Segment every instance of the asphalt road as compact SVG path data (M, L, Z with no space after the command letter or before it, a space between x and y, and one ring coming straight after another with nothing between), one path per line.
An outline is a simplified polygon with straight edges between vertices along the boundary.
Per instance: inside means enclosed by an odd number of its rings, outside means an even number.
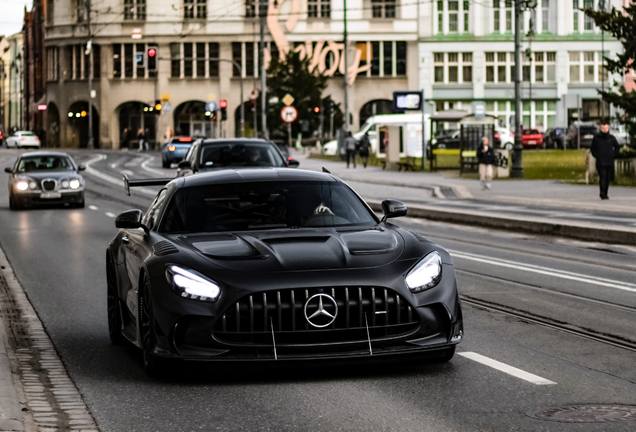
M576 404L613 404L636 405L636 352L620 345L636 342L634 322L636 315L636 248L576 242L403 218L394 222L434 239L453 253L460 292L464 296L465 338L451 363L440 365L392 365L319 369L222 371L196 369L161 380L147 378L142 369L140 355L134 348L111 346L108 336L106 314L105 249L115 234L114 215L129 208L147 208L152 198L149 190L126 197L118 179L125 173L134 178L173 175L174 170L162 170L157 153L74 152L77 162L88 162L86 209L45 209L10 211L6 186L0 189L0 243L71 376L83 396L101 431L132 430L146 431L243 430L478 431L482 430L583 431L635 431L636 420L598 423L568 423L539 420L526 414L547 407ZM9 166L17 152L1 150L0 166ZM374 185L355 185L358 193L372 195ZM583 337L582 333L597 335L615 343ZM397 188L394 198L414 192ZM534 323L531 318L538 318L553 326Z

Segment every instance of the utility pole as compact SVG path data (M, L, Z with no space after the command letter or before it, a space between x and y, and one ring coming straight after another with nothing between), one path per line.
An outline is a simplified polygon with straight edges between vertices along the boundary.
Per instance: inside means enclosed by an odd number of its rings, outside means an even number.
M344 2L344 30L343 34L344 44L343 50L344 62L345 70L343 75L344 77L344 130L347 131L349 130L349 118L348 95L348 58L347 54L348 48L347 19L347 1L343 0Z
M522 71L521 50L521 34L522 4L523 0L515 0L515 13L514 11L515 27L514 41L515 49L515 72L514 76L515 90L515 143L513 148L511 177L516 178L523 178L522 153L521 118L523 114L521 99L521 75Z
M266 20L266 15L268 12L268 0L259 0L260 35L259 61L261 78L261 123L262 137L265 139L269 139L269 133L268 133L266 112L267 102L266 71L264 57L265 43L264 36Z
M601 75L602 93L605 89L605 70L604 66L605 64L604 41L604 32L605 31L601 30L602 42L602 54ZM605 0L599 0L599 9L605 13ZM606 121L604 119L605 117L603 100L601 98L601 115L602 121Z
M92 95L93 91L92 84L93 72L92 49L92 41L90 19L91 14L90 7L90 0L85 0L85 6L87 26L88 36L88 41L86 47L85 55L89 55L88 64L88 139L88 149L94 149L93 125L92 106Z

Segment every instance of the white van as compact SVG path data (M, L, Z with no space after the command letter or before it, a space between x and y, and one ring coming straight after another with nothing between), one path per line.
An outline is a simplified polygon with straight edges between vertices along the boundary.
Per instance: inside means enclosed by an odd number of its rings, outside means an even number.
M422 157L422 141L421 137L422 123L422 113L413 113L411 114L388 114L376 115L368 118L359 131L353 134L354 138L358 141L367 132L371 146L371 152L375 153L377 157L385 157L383 145L378 145L378 132L382 133L382 126L393 126L402 127L402 134L401 157ZM328 155L336 155L338 151L338 144L337 140L332 140L323 145L323 154ZM430 115L425 113L425 138L427 142L430 140Z

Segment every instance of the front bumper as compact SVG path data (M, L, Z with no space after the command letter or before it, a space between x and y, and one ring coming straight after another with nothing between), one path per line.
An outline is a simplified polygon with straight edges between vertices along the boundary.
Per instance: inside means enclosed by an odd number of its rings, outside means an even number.
M84 187L76 190L70 190L53 191L60 193L60 196L55 198L43 198L43 191L17 191L13 192L13 198L16 203L24 205L48 205L71 204L78 204L84 201Z
M154 354L162 357L186 360L219 362L230 361L267 363L272 361L281 362L375 360L406 357L430 358L441 357L462 340L463 334L463 316L451 265L435 288L414 295L398 287L362 287L368 291L357 300L359 285L349 290L350 304L347 312L344 297L342 286L325 288L314 287L274 289L249 293L244 290L231 290L241 294L222 296L216 304L178 298L160 278L152 280L152 292L162 291L162 295L152 295L157 333L157 343ZM306 299L317 292L333 293L341 311L337 315L351 317L346 323L340 322L324 329L315 329L307 325L303 309ZM288 293L293 290L298 293L308 291L308 297L300 298L293 308L297 312L292 315ZM231 324L238 316L232 312L241 309L240 328ZM291 331L289 318L285 320L285 314L296 317L295 328ZM396 300L399 296L397 308L402 310L400 318L396 318Z

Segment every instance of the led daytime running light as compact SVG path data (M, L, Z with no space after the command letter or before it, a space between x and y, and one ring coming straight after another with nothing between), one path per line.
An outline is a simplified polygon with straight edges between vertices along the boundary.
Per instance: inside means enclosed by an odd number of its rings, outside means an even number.
M166 274L166 278L171 285L174 291L182 297L202 301L215 302L219 297L221 290L219 285L193 272L171 264L167 269Z
M406 284L412 292L419 292L433 287L437 285L441 279L442 273L442 263L441 258L438 252L434 251L424 257L407 275L405 279Z

